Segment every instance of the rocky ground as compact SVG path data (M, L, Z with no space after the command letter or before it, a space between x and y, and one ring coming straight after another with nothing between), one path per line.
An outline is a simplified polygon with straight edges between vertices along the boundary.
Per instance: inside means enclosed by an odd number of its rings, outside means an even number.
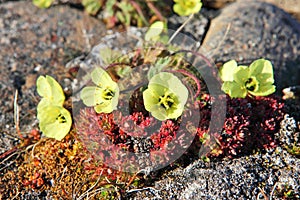
M86 14L81 10L65 5L58 5L46 10L36 8L28 1L8 2L0 1L0 56L0 93L1 97L0 108L0 154L11 148L16 144L18 136L14 124L14 101L15 90L19 92L18 103L20 110L20 128L23 134L37 126L36 113L36 107L38 100L35 85L36 78L40 75L48 74L54 76L63 86L67 94L71 94L69 73L65 66L71 60L79 56L83 58L88 54L92 47L99 43L102 37L110 32L101 21ZM247 63L262 56L273 61L277 89L277 94L282 96L281 89L294 85L300 85L300 24L294 17L277 7L281 6L297 16L297 11L288 10L286 5L274 0L276 6L265 3L243 0L227 5L221 9L217 6L218 10L203 9L197 19L188 24L183 31L189 34L202 43L202 51L221 64L229 59L235 59L241 63ZM272 199L280 199L289 191L293 191L293 199L300 197L300 163L298 158L289 154L282 146L263 154L250 155L235 159L218 161L207 163L198 160L191 163L185 168L178 168L166 173L146 189L127 191L127 199ZM282 123L282 129L278 137L284 137L288 134L293 135L299 134L299 101L292 100L287 102L290 120L296 124L295 128L286 129L292 125L286 121ZM170 19L170 27L175 28L184 20L175 16ZM295 2L295 8L300 5Z

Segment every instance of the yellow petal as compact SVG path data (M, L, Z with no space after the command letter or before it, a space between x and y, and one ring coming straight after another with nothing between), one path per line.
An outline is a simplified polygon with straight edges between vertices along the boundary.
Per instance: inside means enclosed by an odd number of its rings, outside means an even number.
M52 138L54 138L57 140L61 140L69 133L72 123L72 119L70 114L69 111L64 108L60 106L46 106L42 111L38 113L39 127L45 136Z
M65 100L65 96L63 91L60 85L53 77L46 75L46 77L42 76L39 76L39 77L36 84L37 86L37 91L39 95L47 100L49 104L55 105L62 106Z
M274 85L268 84L270 85L266 85L260 86L258 90L254 92L253 90L253 92L249 91L249 93L255 96L267 96L275 92L276 91L276 87Z
M233 74L234 80L234 81L242 86L244 86L246 82L249 78L250 77L249 74L249 68L246 66L241 66L237 67L234 71L234 76Z
M88 87L84 87L81 92L80 97L83 101L83 103L87 106L94 106L103 102L102 95L102 89L98 87L92 86L86 86Z
M233 81L233 77L234 71L237 67L238 66L236 61L235 60L231 60L227 62L220 68L220 70L219 75L220 73L220 78L221 78L223 82L228 81Z

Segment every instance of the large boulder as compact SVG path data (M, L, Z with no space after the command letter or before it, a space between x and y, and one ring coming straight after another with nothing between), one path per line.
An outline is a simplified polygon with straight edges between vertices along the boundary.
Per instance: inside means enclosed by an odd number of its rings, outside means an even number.
M298 0L257 0L252 0L255 1L261 1L274 4L275 5L289 13L299 20L300 20L300 1ZM221 8L225 6L229 3L236 1L237 0L202 0L204 6L215 9L217 9ZM243 0L238 0L241 1L245 1Z

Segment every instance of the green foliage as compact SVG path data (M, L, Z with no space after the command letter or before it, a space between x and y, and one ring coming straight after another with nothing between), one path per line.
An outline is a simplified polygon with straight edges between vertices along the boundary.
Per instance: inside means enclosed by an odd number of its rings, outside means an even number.
M32 3L36 6L40 8L46 8L50 7L53 2L53 0L32 0Z
M61 140L67 135L70 130L72 123L72 119L69 111L64 108L63 104L65 100L64 92L59 84L55 79L50 76L46 75L46 77L40 76L37 80L37 91L40 96L43 97L39 103L37 109L37 117L39 121L39 126L44 135L48 137L58 139L56 140Z
M117 5L120 10L116 12L116 15L119 20L121 23L127 25L125 26L129 26L131 22L132 17L134 16L133 12L135 11L133 6L128 2L124 1L121 1L121 2L117 4Z
M174 0L175 3L173 7L174 12L181 16L186 16L197 13L199 12L202 6L202 4L201 0Z
M298 156L300 156L300 147L298 146L296 145L298 144L294 144L291 148L287 146L286 147L287 151L292 154Z
M92 15L96 15L97 13L103 5L104 1L105 0L82 0L82 4L85 8L85 9L88 13Z
M132 71L131 67L127 66L123 66L123 67L118 68L117 72L116 70L117 75L121 78L125 77L131 73Z
M148 80L149 80L155 75L162 71L166 66L170 64L171 60L170 56L165 58L158 58L158 59L154 65L153 67L152 65L148 72L147 77L148 75Z
M112 27L118 24L121 24L126 26L135 25L139 27L143 26L148 25L151 18L156 15L161 15L158 17L159 19L163 16L161 14L154 4L154 2L148 2L140 0L136 0L132 1L128 0L82 0L82 4L87 12L92 15L96 15L100 11L108 27ZM149 8L149 4L150 6L152 9ZM155 12L152 11L154 8Z
M100 58L101 58L105 65L108 65L112 63L117 59L122 56L122 53L118 51L114 50L110 49L112 48L106 47L105 48L101 48L99 51Z
M148 41L158 41L160 37L160 35L164 30L165 28L166 30L166 24L164 22L160 21L155 21L157 22L152 23L145 35L145 40Z
M81 98L86 106L93 106L96 112L99 113L109 113L116 109L118 102L119 92L119 88L116 82L114 82L107 72L101 68L97 67L91 74L91 76L93 83L97 85L95 86L88 86L82 89L81 94Z
M172 74L167 72L162 72L155 75L151 78L149 82L148 87L143 93L143 97L145 109L152 114L152 116L161 121L168 119L176 119L181 116L188 97L188 90L178 78Z
M267 60L263 59L258 59L252 63L249 67L245 66L238 66L236 61L232 60L226 63L221 67L220 72L220 76L223 81L222 90L232 98L244 98L248 95L259 96L266 96L271 94L275 92L274 79L273 68L271 62Z

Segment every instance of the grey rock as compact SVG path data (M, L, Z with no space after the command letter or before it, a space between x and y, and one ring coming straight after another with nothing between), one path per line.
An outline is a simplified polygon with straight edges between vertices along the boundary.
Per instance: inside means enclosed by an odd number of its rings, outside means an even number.
M282 0L259 0L261 1L271 3L275 5L296 17L299 21L300 19L300 1L298 0L288 0L290 1ZM218 9L223 7L230 3L231 3L237 0L202 0L204 6L211 8Z
M232 160L228 160L205 163L200 160L194 162L184 169L179 168L165 175L163 179L156 182L152 188L148 188L135 192L129 192L129 199L142 199L147 196L150 199L196 199L254 199L263 199L264 195L273 199L281 199L281 188L285 185L292 189L294 193L294 200L300 197L299 185L300 161L280 148L272 150L265 154L253 155Z
M235 2L224 8L219 16L211 21L210 27L202 45L202 49L208 56L213 57L215 61L223 63L231 59L235 59L240 64L249 64L255 60L261 58L265 58L271 60L274 66L275 80L278 93L285 87L295 85L299 85L300 81L300 24L284 11L273 5L257 1L251 1L247 0Z
M208 18L203 15L199 13L195 15L182 30L181 33L185 34L188 36L192 37L194 40L201 41L203 40L205 33L207 30L209 23L209 22ZM168 28L172 30L176 30L189 18L187 17L175 15L172 15L169 19L168 17ZM202 14L202 9L201 12Z
M281 123L281 127L280 131L278 135L279 141L288 148L292 149L294 147L298 147L300 150L300 129L299 131L300 126L300 122L296 123L298 122L292 117L287 114L284 117L284 118Z

